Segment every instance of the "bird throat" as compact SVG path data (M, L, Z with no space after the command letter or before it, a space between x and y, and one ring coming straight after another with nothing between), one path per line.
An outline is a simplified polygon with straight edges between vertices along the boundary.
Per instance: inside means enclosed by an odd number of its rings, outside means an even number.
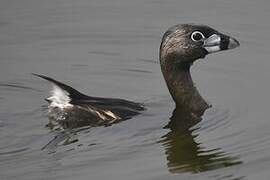
M166 59L165 61L161 61L161 67L163 75L170 93L172 97L175 102L177 111L181 110L182 111L189 112L199 117L202 116L205 110L210 107L206 102L201 96L194 84L190 73L190 68L192 63L185 62L177 60L171 59Z

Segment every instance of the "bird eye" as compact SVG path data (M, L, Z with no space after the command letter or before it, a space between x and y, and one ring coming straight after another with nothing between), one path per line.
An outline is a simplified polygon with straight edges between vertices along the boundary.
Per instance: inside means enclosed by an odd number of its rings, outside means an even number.
M196 31L191 34L191 39L196 42L201 40L205 38L205 37L200 31Z

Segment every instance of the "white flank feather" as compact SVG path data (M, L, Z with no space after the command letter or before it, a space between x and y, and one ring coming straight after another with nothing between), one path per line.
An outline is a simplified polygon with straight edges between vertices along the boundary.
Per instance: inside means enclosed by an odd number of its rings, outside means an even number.
M50 105L52 107L64 108L73 107L73 106L74 105L70 104L71 98L70 100L69 94L68 92L55 85L53 85L53 88L51 92L51 96L48 98L47 99L51 102Z
M103 112L114 119L120 119L120 117L116 116L113 112L109 111L105 111Z

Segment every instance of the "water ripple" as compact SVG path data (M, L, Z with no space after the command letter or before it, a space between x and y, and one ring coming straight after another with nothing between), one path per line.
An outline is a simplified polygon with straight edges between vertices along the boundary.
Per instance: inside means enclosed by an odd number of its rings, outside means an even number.
M31 87L26 86L18 84L19 83L0 83L0 87L9 88L21 89L30 90L38 92L42 92L39 90L35 89Z
M30 148L22 148L18 149L12 150L5 152L0 152L0 156L3 155L11 155L20 153L28 150Z

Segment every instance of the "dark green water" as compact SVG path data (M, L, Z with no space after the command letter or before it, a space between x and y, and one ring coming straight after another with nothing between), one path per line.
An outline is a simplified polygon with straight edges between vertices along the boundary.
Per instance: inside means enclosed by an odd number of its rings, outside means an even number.
M162 180L166 179L223 180L268 180L270 173L270 120L268 115L270 108L270 50L270 2L263 0L254 1L248 0L229 1L219 0L183 1L171 0L167 1L151 0L128 1L124 0L101 0L95 1L79 0L75 1L69 0L1 0L0 5L0 161L0 180L78 179L105 180ZM235 50L211 55L195 64L192 69L193 78L203 97L214 106L205 113L202 121L187 132L173 132L163 127L169 122L174 106L161 74L158 62L158 50L161 37L168 27L177 24L190 22L207 24L222 32L231 34L240 41L241 47ZM43 99L47 96L49 87L47 83L31 75L30 73L41 73L63 81L83 92L93 96L118 97L146 103L147 111L132 119L109 127L100 127L82 130L70 138L68 143L63 140L61 133L51 131L45 127L48 121L46 114L46 103ZM59 137L48 145L55 137Z

